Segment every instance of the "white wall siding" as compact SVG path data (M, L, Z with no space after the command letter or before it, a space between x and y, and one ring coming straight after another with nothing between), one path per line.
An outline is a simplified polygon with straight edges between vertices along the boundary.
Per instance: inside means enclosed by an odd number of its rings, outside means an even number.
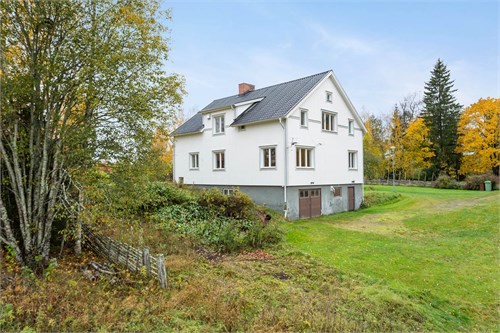
M175 180L179 182L179 177L183 177L186 184L227 185L241 186L246 185L277 185L282 186L284 182L284 153L283 146L284 134L282 128L278 121L245 126L244 130L229 126L233 121L234 113L233 109L211 114L211 120L207 120L208 115L203 115L205 127L203 133L176 137L175 142ZM268 169L261 169L261 163L260 148L266 146L276 146L276 168ZM225 134L214 135L212 129L212 122L213 117L220 114L225 114ZM213 170L213 154L214 150L225 150L225 170ZM199 152L199 170L189 170L189 154L193 152Z
M319 184L336 184L363 183L363 133L360 125L355 122L355 131L354 136L348 134L348 121L355 118L344 101L331 80L327 78L322 84L315 89L313 93L309 96L293 110L288 118L288 130L289 142L297 142L294 146L289 146L289 186ZM296 167L296 149L301 146L314 147L314 167L310 169ZM322 131L322 110L336 113L337 121L337 132ZM349 170L348 165L348 151L357 151L357 170ZM300 110L308 110L308 128L303 128L300 124ZM332 103L326 101L326 91L332 92Z

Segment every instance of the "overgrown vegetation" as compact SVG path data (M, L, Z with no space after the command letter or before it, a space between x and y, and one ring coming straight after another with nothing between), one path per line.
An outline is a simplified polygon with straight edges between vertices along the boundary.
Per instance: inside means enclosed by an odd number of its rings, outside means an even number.
M330 332L431 331L489 331L498 324L495 310L498 306L498 269L491 263L498 260L495 244L498 235L492 231L498 210L494 193L397 187L395 194L390 187L370 186L365 191L371 203L368 209L290 223L285 222L276 213L265 228L255 213L255 207L241 192L227 197L217 190L203 191L176 187L160 182L129 191L152 191L138 207L151 207L146 210L139 209L132 220L122 221L122 213L112 214L103 226L108 227L105 232L122 241L150 248L152 253L165 253L168 275L168 289L159 288L156 281L142 275L119 270L118 275L90 281L80 271L90 260L103 261L89 252L78 258L66 252L38 278L18 266L12 253L3 252L0 262L0 331L180 331L326 331ZM264 230L279 226L287 228L287 242L270 245L276 241L262 242L263 249L253 250L248 226L251 221ZM236 236L227 243L209 238L217 232L221 234L230 223ZM435 210L425 213L424 206Z
M225 195L218 189L197 191L195 196L181 202L163 207L153 215L153 221L160 223L167 232L174 232L180 235L193 238L201 243L223 252L237 251L246 248L257 248L276 243L282 238L282 232L274 221L261 221L257 214L257 208L248 196L236 189L232 195Z

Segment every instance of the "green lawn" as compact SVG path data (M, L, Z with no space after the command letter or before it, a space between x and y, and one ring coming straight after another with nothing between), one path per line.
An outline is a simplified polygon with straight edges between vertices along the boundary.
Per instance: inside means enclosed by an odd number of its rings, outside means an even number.
M352 274L358 274L375 285L382 284L420 304L422 310L434 319L433 327L439 330L498 330L499 324L498 316L500 284L499 239L499 192L484 192L408 187L397 187L396 191L402 196L396 201L358 211L293 222L286 226L288 243L325 263ZM391 187L369 186L366 191L391 192Z

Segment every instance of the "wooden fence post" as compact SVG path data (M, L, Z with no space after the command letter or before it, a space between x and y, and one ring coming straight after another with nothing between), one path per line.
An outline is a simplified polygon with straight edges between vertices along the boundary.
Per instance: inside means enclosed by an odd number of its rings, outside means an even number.
M148 276L151 275L151 260L148 248L144 248L143 251L143 266L147 267L146 268L146 271Z
M165 268L164 258L163 254L159 254L157 260L158 280L159 278L160 285L162 288L166 288L167 284L166 267Z

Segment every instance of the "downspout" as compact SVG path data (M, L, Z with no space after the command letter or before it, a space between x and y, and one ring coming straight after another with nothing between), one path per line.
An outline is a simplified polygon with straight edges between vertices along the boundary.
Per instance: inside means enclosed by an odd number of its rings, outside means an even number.
M283 123L281 118L279 118L279 122L281 126L283 129L284 136L283 140L284 144L284 187L283 185L284 191L284 216L285 220L287 218L288 210L287 197L288 175L288 157L287 136L287 122Z

